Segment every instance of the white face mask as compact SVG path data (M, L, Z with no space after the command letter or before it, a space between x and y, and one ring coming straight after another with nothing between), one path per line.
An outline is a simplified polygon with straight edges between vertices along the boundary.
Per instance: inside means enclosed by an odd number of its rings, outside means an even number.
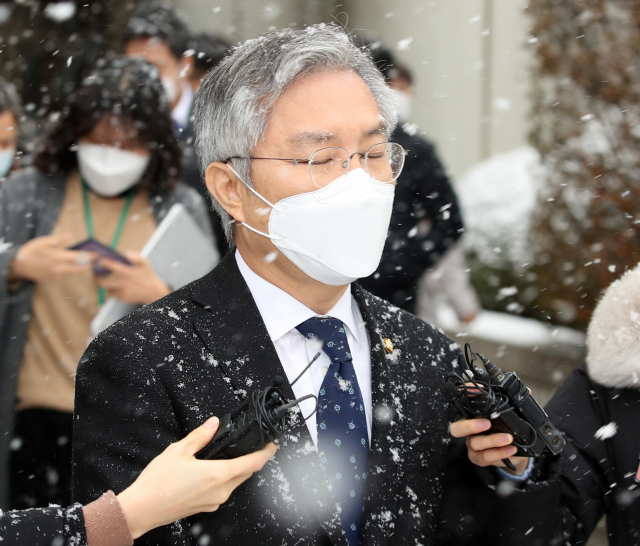
M150 156L135 153L110 146L80 143L78 147L77 154L78 164L81 176L95 193L104 197L111 197L122 193L136 184L144 173L148 165Z
M368 175L362 168L358 168L337 179L325 187L313 192L295 195L271 204L239 177L251 191L272 208L270 215L267 234L258 231L244 223L242 225L259 234L270 238L276 247L291 261L309 276L325 284L341 286L372 274L378 267L382 254L391 216L395 188L394 184L380 182Z
M412 108L413 98L411 94L401 91L393 90L394 99L399 119L404 122L408 121L410 119L412 112Z
M175 81L175 80L169 77L162 77L161 81L164 91L169 102L171 105L176 100L179 94L179 90L178 86Z
M0 151L0 178L7 176L13 164L16 152L16 147L11 147Z

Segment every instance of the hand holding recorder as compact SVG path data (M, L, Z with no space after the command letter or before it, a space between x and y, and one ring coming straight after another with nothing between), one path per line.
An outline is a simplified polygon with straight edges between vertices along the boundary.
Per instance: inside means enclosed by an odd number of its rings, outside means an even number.
M455 437L466 437L470 461L479 466L505 466L514 473L521 474L528 465L528 457L537 457L545 455L556 455L562 451L566 441L550 421L547 415L532 396L530 391L515 373L503 371L481 354L476 354L470 344L465 344L465 359L466 369L462 369L462 375L452 374L440 388L450 404L464 419L451 425L451 434ZM478 358L483 363L485 370L473 364Z

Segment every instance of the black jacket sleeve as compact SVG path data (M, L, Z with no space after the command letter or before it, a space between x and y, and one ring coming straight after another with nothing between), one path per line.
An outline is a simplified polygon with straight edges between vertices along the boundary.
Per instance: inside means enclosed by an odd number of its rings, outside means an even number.
M547 406L546 410L552 422L564 433L567 444L563 451L559 466L562 490L562 531L565 540L572 544L581 544L586 543L593 530L605 512L610 478L603 470L601 462L609 459L605 443L593 437L602 424L594 404L593 387L583 367L574 372L560 388Z
M558 509L560 494L560 485L549 461L538 460L536 477L522 484L498 478L491 469L477 467L468 460L465 440L452 440L449 459L450 465L445 478L442 510L436 543L443 546L453 544L460 546L528 546L553 544L560 523Z
M76 505L70 508L63 508L55 506L18 511L0 513L0 543L4 546L50 546L54 544L61 546L87 546L87 540L83 513L81 505Z
M436 153L434 146L419 136L411 136L401 129L397 129L390 139L401 144L407 151L404 168L396 187L394 205L388 235L378 270L371 276L360 281L364 288L395 304L402 304L394 295L400 291L406 292L409 285L417 280L423 272L435 265L444 254L460 237L464 227L458 201L449 179Z

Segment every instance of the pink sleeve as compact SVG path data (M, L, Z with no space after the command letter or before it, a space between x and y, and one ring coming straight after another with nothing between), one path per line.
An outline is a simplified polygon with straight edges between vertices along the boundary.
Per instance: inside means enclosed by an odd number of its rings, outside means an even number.
M83 512L85 521L87 540L88 546L133 546L133 539L131 533L120 504L116 497L112 491L108 491L99 498L91 503L83 507Z

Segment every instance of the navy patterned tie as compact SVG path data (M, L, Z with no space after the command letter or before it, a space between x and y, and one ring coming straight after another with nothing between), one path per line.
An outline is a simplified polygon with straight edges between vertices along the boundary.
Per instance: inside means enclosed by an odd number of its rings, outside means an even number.
M325 376L318 397L318 449L335 501L339 504L342 526L350 546L359 546L362 527L369 444L363 398L358 384L343 322L334 318L312 318L302 323L297 327L298 331L308 338L316 337L323 342L323 350L331 360L331 364Z

